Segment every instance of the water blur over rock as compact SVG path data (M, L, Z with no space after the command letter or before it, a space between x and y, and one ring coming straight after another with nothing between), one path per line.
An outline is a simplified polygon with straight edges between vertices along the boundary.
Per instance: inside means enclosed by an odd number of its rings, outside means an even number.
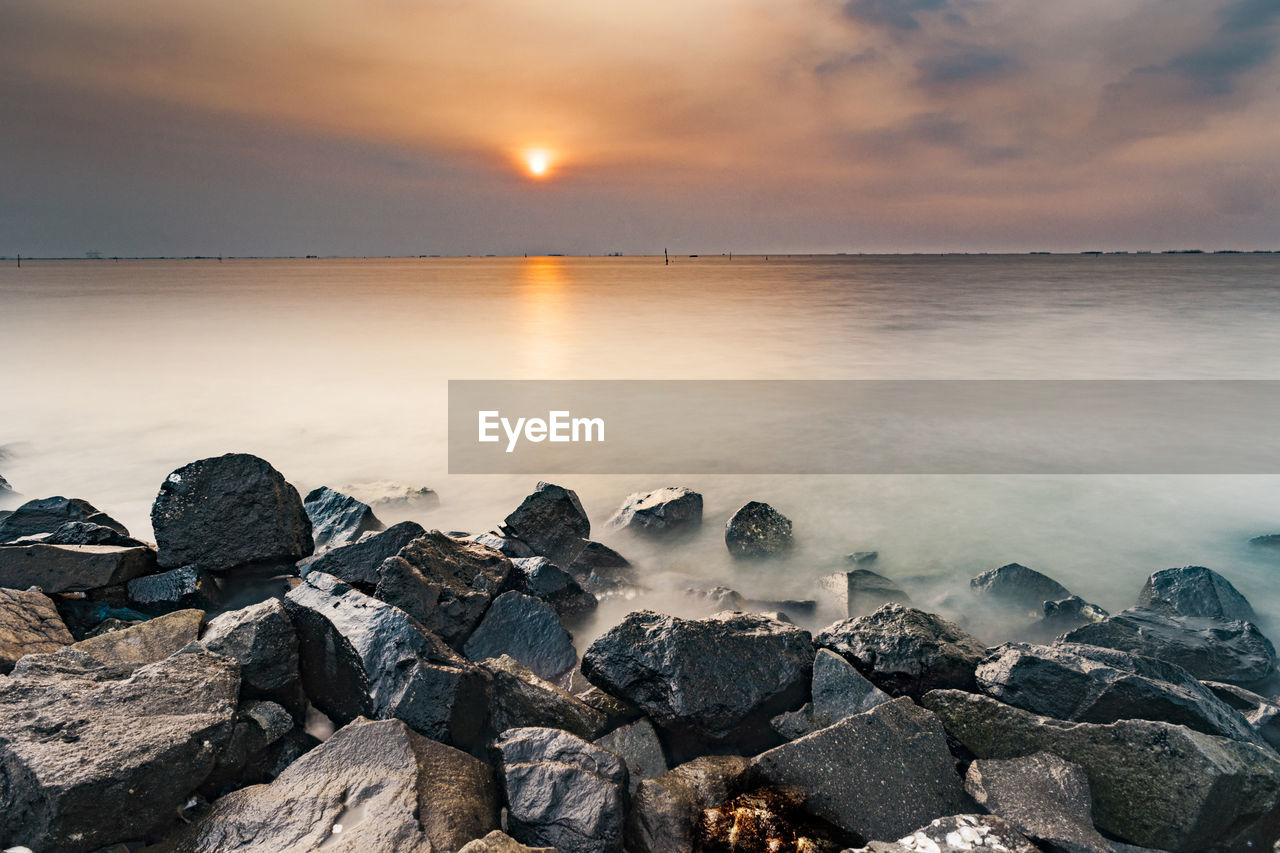
M1017 563L1011 563L978 575L969 582L971 590L982 596L991 598L1022 610L1040 612L1044 601L1055 601L1071 597L1072 593L1059 583L1046 575Z
M668 487L645 493L635 493L629 496L605 525L610 528L630 530L634 532L652 534L687 531L699 527L702 521L703 499L701 494L682 487Z
M886 603L911 604L911 598L900 586L876 572L866 569L858 569L853 571L839 572L823 577L818 583L824 591L831 595L835 609L844 617L854 618L870 614Z

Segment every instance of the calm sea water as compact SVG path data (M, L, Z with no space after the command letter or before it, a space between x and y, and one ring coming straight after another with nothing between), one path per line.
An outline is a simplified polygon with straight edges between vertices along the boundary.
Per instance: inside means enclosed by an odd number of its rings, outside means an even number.
M420 521L449 531L492 528L535 485L530 477L447 477L445 454L445 382L452 378L1047 378L1280 378L1280 255L1132 255L760 258L600 258L31 262L0 264L0 446L0 471L24 494L83 496L146 537L150 502L167 472L193 459L237 450L263 455L301 488L389 479L438 489L443 505ZM654 593L604 607L601 623L641 603L695 613L678 591L701 578L754 594L804 597L812 580L853 550L880 550L882 573L897 577L934 576L936 595L985 569L1016 560L1049 573L1083 596L1113 610L1130 604L1148 572L1171 566L1203 563L1226 573L1262 609L1280 615L1279 561L1243 544L1253 534L1280 532L1280 477L1083 477L722 477L583 476L561 483L577 490L598 529L629 491L682 484L705 493L707 525L699 538L672 550L602 535L638 562ZM730 513L749 498L770 502L793 519L799 546L793 560L769 567L734 568L725 556L720 527Z

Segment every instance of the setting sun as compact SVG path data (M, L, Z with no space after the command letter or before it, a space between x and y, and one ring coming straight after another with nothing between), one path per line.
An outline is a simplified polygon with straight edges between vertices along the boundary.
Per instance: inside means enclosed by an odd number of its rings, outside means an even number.
M532 149L525 152L524 158L526 167L531 176L539 179L548 175L552 159L551 152L545 149Z

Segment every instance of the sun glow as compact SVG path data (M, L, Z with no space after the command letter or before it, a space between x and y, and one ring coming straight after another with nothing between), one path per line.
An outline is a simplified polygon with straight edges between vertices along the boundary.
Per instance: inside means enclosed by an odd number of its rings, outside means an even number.
M545 149L530 149L524 152L525 165L530 175L535 178L545 178L549 173L552 162L552 153Z

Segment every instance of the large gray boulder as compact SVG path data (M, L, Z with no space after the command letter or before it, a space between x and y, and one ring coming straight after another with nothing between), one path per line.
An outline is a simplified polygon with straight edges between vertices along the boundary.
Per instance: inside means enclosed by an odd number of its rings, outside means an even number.
M24 590L0 588L0 675L9 673L17 661L27 654L51 653L74 642L73 638L58 613L52 600L36 589Z
M704 811L737 796L746 786L751 764L751 759L738 756L704 756L685 763L658 777L641 781L634 791L626 828L626 848L634 853L665 853L694 850L697 839L696 831Z
M1280 798L1280 759L1263 747L1208 735L1180 726L1162 722L1126 720L1110 724L1070 723L1019 710L989 697L953 690L938 690L925 695L922 703L937 715L949 733L978 758L1013 758L1045 751L1080 765L1087 774L1092 794L1094 822L1099 829L1133 844L1175 852L1207 850L1271 810Z
M1139 595L1138 606L1173 615L1202 617L1257 622L1257 616L1246 598L1222 575L1205 567L1189 566L1158 571L1150 576Z
M235 791L217 800L209 814L179 834L169 848L174 853L220 853L231 850L307 853L318 850L337 853L420 853L454 850L498 827L498 794L492 770L478 759L417 734L399 720L372 721L357 718L295 762L272 782Z
M1040 849L1033 844L1008 821L990 814L965 814L936 819L929 824L893 842L873 841L866 846L849 850L843 853L904 853L908 851L927 851L931 853L969 853L974 850L1004 853L1041 853Z
M127 537L129 533L124 526L83 499L55 496L26 502L0 520L0 544L11 542L19 538L52 533L68 522L87 522L109 528Z
M977 594L1022 610L1041 612L1044 601L1054 601L1070 597L1072 593L1062 585L1046 575L1017 563L1011 563L983 573L971 579L969 588Z
M607 528L625 529L640 533L662 533L694 529L700 526L702 521L703 499L701 494L682 487L668 487L648 492L630 494L619 509L606 523Z
M827 649L818 649L814 664L811 689L812 701L798 712L789 712L773 722L774 728L790 740L831 725L847 717L867 711L879 705L892 701L891 697L876 687L843 658Z
M558 565L570 566L583 550L590 533L590 522L575 492L553 484L539 482L535 490L504 520L504 533L525 543L535 554L546 557Z
M135 578L156 571L155 552L147 547L132 547L85 545L52 545L41 543L37 544L0 546L0 588L23 589L35 586L47 593L79 592L121 585Z
M740 508L726 523L725 542L730 554L735 558L761 558L778 556L789 552L793 544L791 520L766 503L752 501Z
M554 609L546 602L511 590L498 596L486 612L483 619L467 641L463 650L467 657L476 661L508 655L523 664L541 678L557 681L571 671L577 662L577 654L570 635L561 624Z
M292 564L313 552L311 523L296 489L265 460L249 454L232 454L195 461L173 471L162 483L152 507L151 518L158 548L158 562L163 569L190 565L210 571L223 571L254 564Z
M910 596L896 583L873 571L866 569L857 569L852 571L838 572L823 577L819 583L823 590L832 596L834 607L844 616L854 618L870 614L886 603L911 604Z
M241 667L242 690L245 697L274 700L296 712L301 694L298 637L284 605L279 599L269 599L245 608L223 613L209 622L200 641L211 651L235 660Z
M606 715L559 687L539 677L513 658L505 655L496 658L482 661L479 665L493 677L494 695L491 713L493 731L500 732L513 728L534 727L562 729L588 740L599 737L609 724Z
M107 666L81 652L66 650L53 655L33 655L22 659L8 678L0 678L0 848L23 846L46 853L83 853L124 841L153 838L176 821L178 810L206 778L230 735L239 681L234 663L203 651L187 651L143 667Z
M312 525L312 534L316 550L325 550L355 542L365 533L381 531L385 526L376 516L370 506L356 499L322 485L308 493L303 500L304 507Z
M329 574L366 592L373 592L379 581L379 569L385 560L398 554L403 547L426 533L421 525L413 521L402 521L382 531L361 537L357 542L336 547L300 565L302 576L314 570Z
M753 769L760 779L774 786L795 786L805 791L805 809L845 831L866 838L897 838L934 819L972 810L948 747L943 727L934 715L903 697L756 756Z

